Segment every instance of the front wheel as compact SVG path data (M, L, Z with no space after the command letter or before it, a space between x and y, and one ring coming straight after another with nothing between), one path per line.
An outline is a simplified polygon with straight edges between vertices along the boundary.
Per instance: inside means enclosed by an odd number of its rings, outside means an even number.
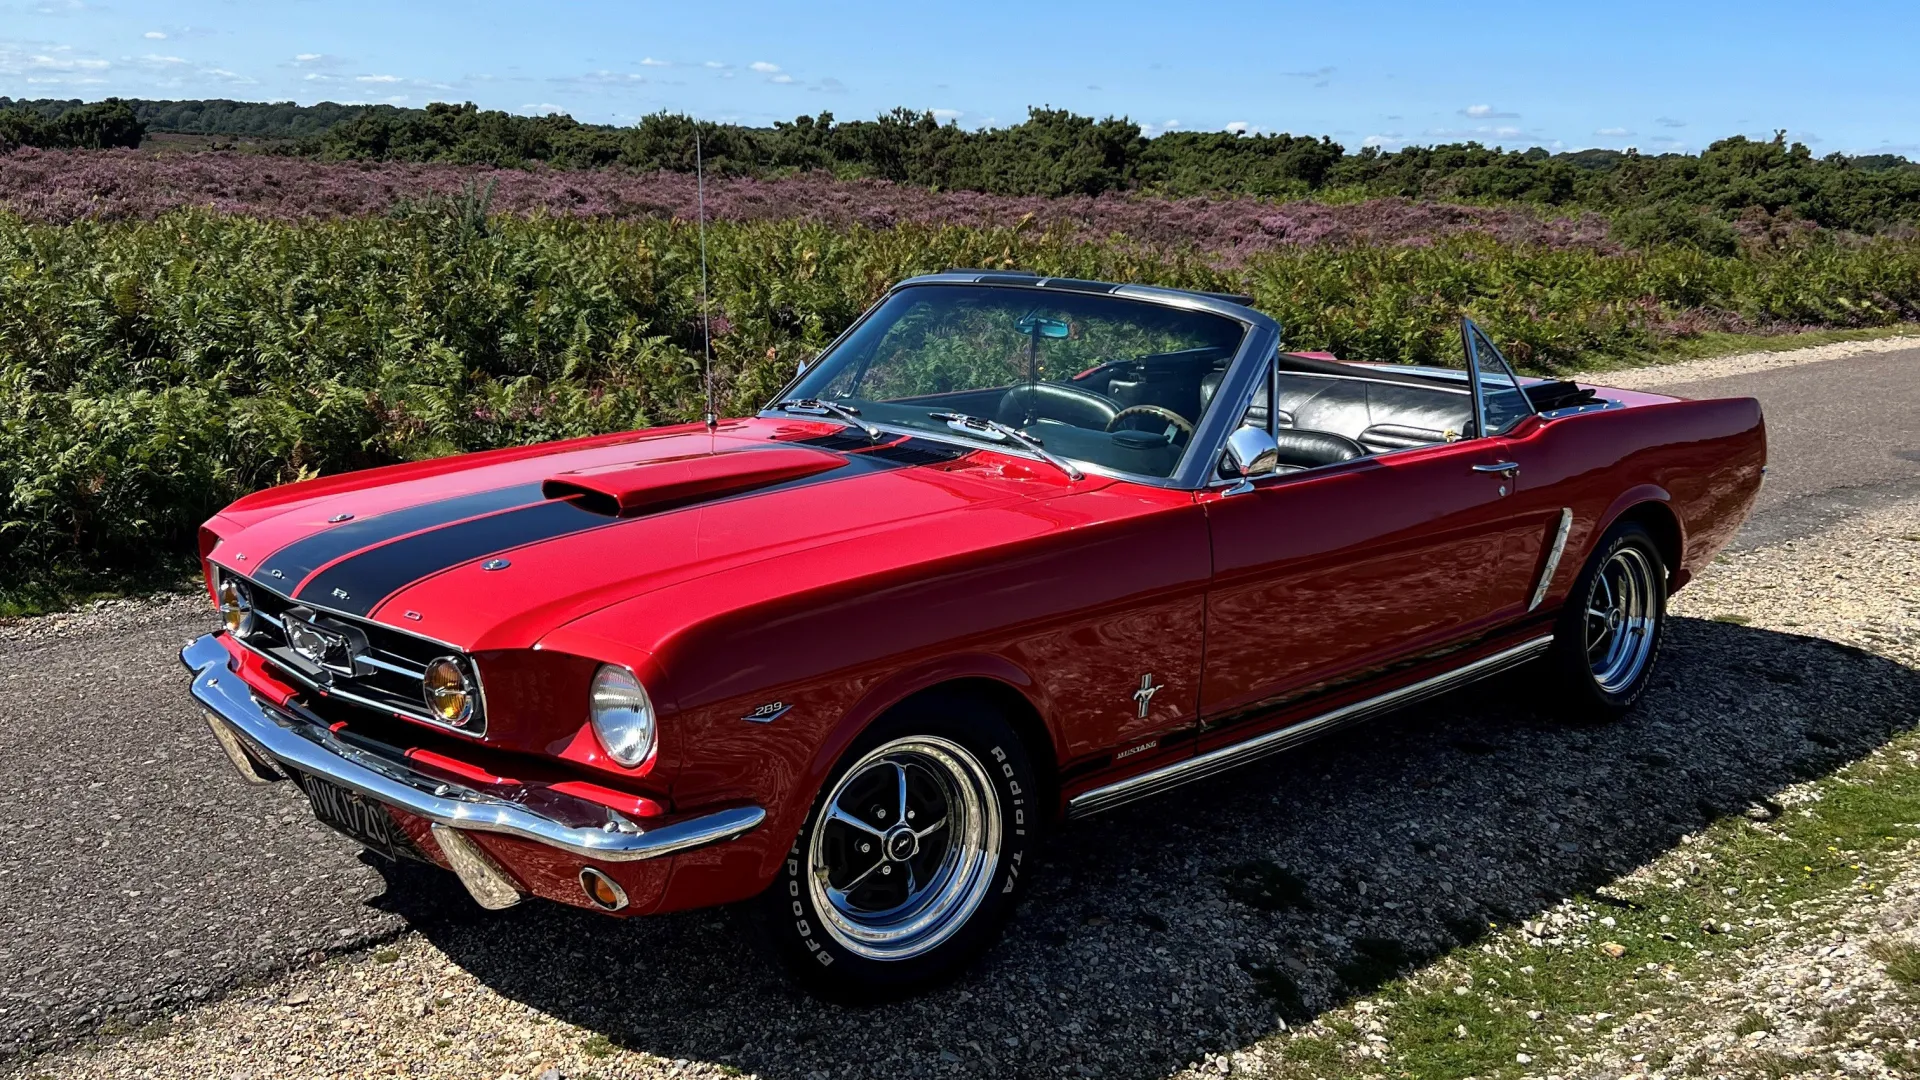
M994 940L1016 903L1040 819L1036 780L1028 754L1011 725L984 703L941 699L916 703L878 723L848 751L821 793L772 886L759 902L760 921L775 950L811 992L837 1001L873 1000L908 992L951 976Z
M1615 525L1605 536L1576 581L1558 622L1550 662L1559 688L1574 711L1596 719L1612 719L1628 711L1648 687L1665 628L1668 572L1656 541L1644 526L1629 520Z

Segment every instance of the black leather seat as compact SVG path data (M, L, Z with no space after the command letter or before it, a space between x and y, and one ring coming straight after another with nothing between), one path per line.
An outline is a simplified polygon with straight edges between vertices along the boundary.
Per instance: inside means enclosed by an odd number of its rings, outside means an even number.
M1357 441L1325 431L1282 428L1275 433L1279 449L1279 461L1281 465L1311 468L1344 462L1368 456L1370 452Z
M1275 426L1332 433L1363 446L1368 453L1383 453L1415 446L1436 444L1471 434L1472 412L1470 396L1442 387L1430 388L1393 383L1283 373ZM1267 388L1259 388L1243 422L1253 426L1265 426L1269 407ZM1202 382L1203 399L1210 400L1221 379L1217 372Z
M1121 410L1114 402L1096 393L1057 383L1038 383L1030 386L1021 385L1007 391L998 407L996 418L1000 422L1016 426L1026 423L1029 418L1048 419L1072 426L1104 431Z

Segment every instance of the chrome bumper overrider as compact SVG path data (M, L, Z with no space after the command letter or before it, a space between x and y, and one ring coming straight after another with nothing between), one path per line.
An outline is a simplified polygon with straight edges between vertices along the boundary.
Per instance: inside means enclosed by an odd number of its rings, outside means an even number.
M273 782L290 769L326 780L378 802L406 811L447 829L490 832L523 838L588 859L615 862L651 859L739 837L757 827L766 815L760 807L738 807L650 828L608 807L538 786L519 787L496 795L419 773L404 763L345 743L316 718L262 703L229 665L230 653L212 634L193 641L181 653L182 662L193 672L192 694L205 711L216 738L245 779L258 783ZM450 859L465 881L469 877L458 857ZM460 856L484 853L462 850Z

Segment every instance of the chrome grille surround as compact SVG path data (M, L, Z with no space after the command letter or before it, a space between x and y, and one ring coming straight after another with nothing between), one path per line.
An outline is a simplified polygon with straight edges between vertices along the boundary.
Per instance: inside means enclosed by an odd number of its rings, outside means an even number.
M214 564L218 576L244 581L252 590L256 627L244 637L229 635L235 643L267 660L292 683L321 696L472 738L484 737L487 725L484 682L470 655L448 644L359 617L346 615L320 605L293 599L227 567ZM452 725L425 710L421 689L427 664L450 655L460 660L475 679L476 701L472 716L465 725ZM353 651L353 674L322 666L291 648L284 620L308 614L320 629L346 633L358 647Z

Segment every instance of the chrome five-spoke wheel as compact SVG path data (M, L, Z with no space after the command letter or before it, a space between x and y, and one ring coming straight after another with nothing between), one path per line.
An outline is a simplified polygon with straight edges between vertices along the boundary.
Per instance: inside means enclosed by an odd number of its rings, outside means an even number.
M1604 693L1620 693L1638 679L1653 651L1655 624L1659 614L1659 579L1645 551L1630 545L1615 549L1594 575L1586 602L1585 616L1587 657L1596 683Z
M807 886L826 933L848 951L872 960L908 960L938 947L969 920L991 887L1001 845L1002 814L988 769L962 745L941 737L920 734L883 743L860 758L829 791L808 848Z
M1640 519L1618 521L1599 541L1570 589L1557 623L1548 669L1557 681L1556 705L1574 714L1604 721L1625 714L1649 686L1663 636L1668 573L1663 547Z

